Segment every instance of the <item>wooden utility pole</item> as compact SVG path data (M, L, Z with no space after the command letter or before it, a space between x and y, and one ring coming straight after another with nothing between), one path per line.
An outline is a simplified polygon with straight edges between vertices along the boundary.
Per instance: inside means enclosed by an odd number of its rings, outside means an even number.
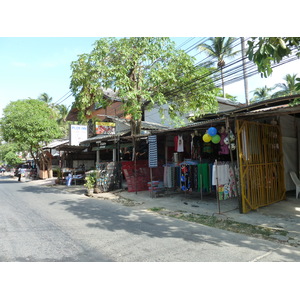
M246 61L245 63L246 58L245 45L245 41L243 37L239 38L241 39L242 59L243 69L244 85L245 95L245 99L246 105L249 105L248 89L248 85L246 69Z

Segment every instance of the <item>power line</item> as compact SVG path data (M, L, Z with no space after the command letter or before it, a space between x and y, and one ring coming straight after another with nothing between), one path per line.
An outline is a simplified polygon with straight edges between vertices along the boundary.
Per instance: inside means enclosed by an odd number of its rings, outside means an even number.
M55 105L59 105L70 97L72 96L72 92L70 91L67 93L62 97L59 99L62 99L60 102L56 101ZM67 95L68 93L69 95L63 99L62 98Z
M59 105L71 96L72 96L72 92L70 91L69 91L58 100L53 104L55 105ZM64 98L65 97L67 98Z
M180 92L198 88L207 84L205 80L210 77L217 88L221 86L221 80L220 76L216 76L220 71L219 69L215 69L205 73L205 74L194 79L184 85L171 90L166 93L170 96L175 95ZM235 60L234 60L226 65L223 69L224 81L224 85L232 84L233 83L244 79L243 69L242 65L243 57L241 57ZM257 66L251 61L247 60L245 64L246 66L247 74L246 78L247 78L260 73L257 69ZM292 55L288 58L284 58L280 63L274 63L271 68L275 68L286 63L293 61L297 59L296 52L295 50ZM234 47L241 45L240 39L236 39L232 42L235 43ZM199 66L202 64L198 62L196 65ZM209 56L205 59L208 59L212 56Z
M259 74L256 64L241 55L238 58L231 61L225 65L222 69L223 70L224 84L225 86L242 80L244 79L243 66L243 60L246 59L245 63L245 67L247 74L246 78ZM209 83L209 84L213 83L216 87L221 87L222 83L220 75L219 76L220 70L218 67L213 69L208 69L204 74L193 79L183 85L168 91L166 95L170 96L174 96L178 93L183 91L184 92L188 90L195 90L196 88L203 87ZM190 37L176 48L179 49L185 46L187 47L181 50L189 53L197 49L200 44L206 43L209 39L205 37L200 38ZM206 55L205 57L195 63L195 67L200 67L206 64L213 64L218 62L213 55ZM295 52L289 57L284 59L279 63L275 63L271 66L274 68L297 59ZM62 103L72 95L71 90L55 102L58 104ZM241 46L241 38L234 38L230 45L234 48ZM206 52L203 50L199 50L198 53L190 56L195 57L202 54ZM246 42L249 38L245 38ZM193 42L190 46L189 44L193 41ZM209 82L206 81L210 78Z
M166 94L168 96L175 96L180 92L186 92L190 91L191 92L200 87L200 88L205 86L208 84L206 80L208 77L213 79L208 83L213 83L217 87L221 87L221 80L220 76L214 76L219 73L219 69L214 69L216 70L206 72L206 73L192 80L184 85L168 91ZM223 71L224 77L224 85L232 84L233 83L244 79L243 70L242 63L241 65L242 57L228 64L228 65L223 68L224 72ZM251 61L246 61L247 74L246 78L256 75L260 73L257 69L257 66ZM291 57L285 58L279 63L272 64L272 68L275 68L286 63L293 61L297 59L296 52Z
M180 49L185 45L190 42L194 39L196 38L192 37L188 39L178 46L177 45L176 49Z
M68 92L57 100L54 104L58 103L59 101L69 93L71 92L69 90Z

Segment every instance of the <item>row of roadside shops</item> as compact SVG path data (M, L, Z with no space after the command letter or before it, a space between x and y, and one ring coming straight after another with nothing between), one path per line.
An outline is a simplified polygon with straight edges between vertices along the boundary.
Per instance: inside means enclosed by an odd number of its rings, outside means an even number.
M128 130L118 130L113 134L100 134L88 137L77 145L70 145L69 140L55 141L43 148L50 154L52 161L53 176L58 178L57 184L65 184L71 174L73 184L83 184L87 175L92 172L96 173L96 188L98 192L104 192L122 189L135 193L148 190L152 197L181 193L187 196L192 195L201 200L213 196L219 201L235 200L242 214L285 199L287 191L296 190L289 173L294 170L299 176L299 148L300 105L290 106L296 96L273 99L215 114L206 115L194 123L178 128L167 128L158 124L143 123L142 134L133 137ZM126 122L110 118L110 122Z

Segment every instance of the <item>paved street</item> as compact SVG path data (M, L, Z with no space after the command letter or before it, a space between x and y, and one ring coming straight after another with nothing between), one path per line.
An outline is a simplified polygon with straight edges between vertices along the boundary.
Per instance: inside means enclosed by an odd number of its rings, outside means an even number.
M140 210L109 201L69 193L55 188L39 186L29 182L19 182L1 176L0 181L0 261L58 261L137 262L177 262L181 261L192 262L219 262L278 261L300 261L300 252L298 248L283 245L221 230L187 222L152 213L146 210Z

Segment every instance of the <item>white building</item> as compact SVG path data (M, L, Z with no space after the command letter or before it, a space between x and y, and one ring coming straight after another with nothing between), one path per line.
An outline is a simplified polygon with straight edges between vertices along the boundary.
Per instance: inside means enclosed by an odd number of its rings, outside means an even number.
M174 123L174 122L170 117L168 111L168 104L166 104L161 107L157 106L150 110L146 110L145 113L145 121L155 123L161 124L163 125L171 128L178 127L178 124ZM243 104L226 99L225 98L217 97L218 105L219 107L217 112L221 112L230 110L243 106ZM192 122L188 119L193 116L193 113L189 113L184 116L181 121L182 126ZM163 112L164 118L162 118L160 112L159 112L162 108Z

